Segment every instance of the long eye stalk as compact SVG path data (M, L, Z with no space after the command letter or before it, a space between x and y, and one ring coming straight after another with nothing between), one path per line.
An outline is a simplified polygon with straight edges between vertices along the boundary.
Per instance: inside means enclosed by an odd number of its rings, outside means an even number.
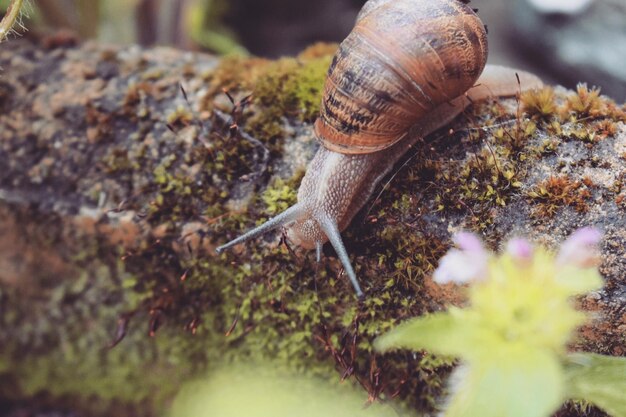
M338 226L334 220L327 218L316 219L322 230L335 250L355 290L357 297L361 298L364 294L360 287L353 268L350 262L349 257L342 240ZM285 211L257 227L249 231L235 239L217 248L215 252L220 253L238 244L245 242L277 228L288 224L296 220L302 213L303 209L301 205L296 204ZM320 262L321 258L323 242L320 241L315 243L316 255L317 262Z
M296 220L303 208L297 204L295 204L280 214L270 219L261 225L249 231L235 239L217 248L215 252L220 253L240 243L245 242Z
M338 226L333 220L327 219L321 219L323 220L318 220L320 225L336 252L353 286L358 297L360 298L364 295L361 289L352 266L350 262L349 257L342 240Z

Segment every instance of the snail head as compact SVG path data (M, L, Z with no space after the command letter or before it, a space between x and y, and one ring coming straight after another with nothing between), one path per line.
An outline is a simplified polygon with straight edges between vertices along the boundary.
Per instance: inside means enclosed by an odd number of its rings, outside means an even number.
M316 248L316 260L320 263L323 245L328 239L335 250L353 286L358 297L362 297L363 293L357 279L341 237L338 225L334 220L327 216L319 215L309 210L301 203L297 203L278 215L270 219L261 225L249 231L235 239L217 248L215 252L220 253L238 244L243 243L271 231L282 227L286 228L286 232L288 239L297 245L310 249Z

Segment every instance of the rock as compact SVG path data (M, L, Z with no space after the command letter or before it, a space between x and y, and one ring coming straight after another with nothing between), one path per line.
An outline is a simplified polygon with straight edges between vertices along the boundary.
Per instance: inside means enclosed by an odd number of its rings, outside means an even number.
M584 328L575 347L615 355L625 355L623 328L626 324L625 191L626 130L624 108L582 86L577 92L558 89L542 115L527 97L520 99L529 116L515 116L519 103L514 99L476 105L452 125L416 146L345 233L345 240L367 297L359 302L329 247L319 267L310 253L279 244L278 236L267 236L219 256L212 249L293 202L298 181L316 146L306 108L318 98L330 48L295 60L223 59L160 48L115 47L88 43L76 48L47 49L24 41L12 41L0 49L0 65L4 70L0 88L0 313L0 400L18 410L25 403L50 405L90 415L156 415L182 383L216 364L267 358L278 359L287 367L337 382L344 375L364 388L363 399L396 392L399 400L421 411L433 411L454 361L424 353L373 354L370 340L405 318L463 303L461 291L432 283L430 276L437 261L448 248L452 231L468 228L481 233L494 250L511 235L521 234L553 247L579 226L595 225L604 230L602 271L607 283L604 289L580 300L581 306L598 314L598 320ZM219 91L228 87L233 104ZM190 109L178 85L183 82Z
M519 1L514 3L512 13L515 17L511 22L515 30L514 43L524 45L538 59L565 83L573 85L581 81L601 87L605 93L620 101L626 100L626 69L623 63L626 56L626 7L621 0L597 0L588 5L587 9L577 14L553 13L546 13L531 6L528 1Z

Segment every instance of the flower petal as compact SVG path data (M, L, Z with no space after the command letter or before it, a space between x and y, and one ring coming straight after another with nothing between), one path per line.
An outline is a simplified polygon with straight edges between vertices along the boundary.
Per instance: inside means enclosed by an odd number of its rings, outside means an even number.
M484 252L485 250L481 240L476 234L468 232L460 232L455 234L453 238L453 242L463 251L477 252Z
M514 238L509 240L507 244L506 251L514 260L523 265L527 265L532 259L534 250L532 245L525 239L521 238Z
M601 232L594 228L586 227L575 231L561 246L555 262L559 265L570 265L582 268L590 268L598 265L599 261L598 245L602 237Z
M456 249L451 249L448 253L441 258L438 268L433 272L433 279L436 283L443 284L451 282L463 284L468 282L481 280L487 277L488 271L488 258L486 252L478 252L470 253Z

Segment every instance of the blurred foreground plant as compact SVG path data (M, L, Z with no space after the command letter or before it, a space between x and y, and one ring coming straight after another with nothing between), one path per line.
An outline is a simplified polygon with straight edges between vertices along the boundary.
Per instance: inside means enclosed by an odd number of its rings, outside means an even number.
M334 383L290 374L280 370L280 366L269 364L253 366L246 364L232 365L213 374L206 379L193 382L185 385L175 400L169 413L170 417L322 417L398 417L398 412L388 405L376 403L366 407L364 403L365 398L362 392L357 391L347 384ZM406 417L411 415L401 414Z
M21 9L23 5L23 0L12 0L8 5L7 9L5 14L0 21L0 42L4 41L18 20L20 15Z
M601 287L603 282L596 268L599 258L597 246L601 236L596 229L586 228L577 231L563 244L556 256L542 248L535 248L524 239L514 239L509 242L505 253L497 256L486 251L478 238L468 232L455 236L456 249L451 249L442 259L433 279L439 283L456 282L473 284L468 288L469 306L464 309L452 307L446 312L440 312L406 322L375 341L375 347L382 351L398 348L421 349L462 358L462 363L452 376L451 395L444 414L449 417L465 416L498 417L508 416L533 417L549 416L567 399L587 400L615 416L626 416L626 359L586 353L567 354L567 345L575 331L588 317L576 309L569 298Z

